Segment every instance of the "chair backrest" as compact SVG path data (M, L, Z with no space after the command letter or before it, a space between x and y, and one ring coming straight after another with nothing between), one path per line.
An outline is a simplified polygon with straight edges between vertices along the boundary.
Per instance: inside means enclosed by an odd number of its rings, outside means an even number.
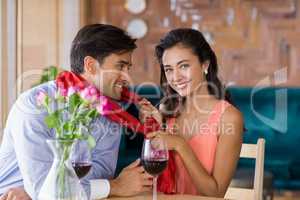
M240 156L242 158L252 158L256 159L255 162L255 170L254 181L254 185L253 189L243 188L233 187L229 187L225 195L225 199L238 200L238 199L249 200L262 200L263 192L263 187L264 165L264 158L265 144L265 140L261 138L257 140L257 144L242 144L242 146Z

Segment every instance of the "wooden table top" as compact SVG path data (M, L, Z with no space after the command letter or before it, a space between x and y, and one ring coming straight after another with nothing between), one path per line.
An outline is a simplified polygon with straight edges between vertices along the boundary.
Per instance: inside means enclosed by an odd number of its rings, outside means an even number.
M158 196L158 200L225 200L222 198L204 197L202 196L184 195L165 195L161 194L159 195ZM125 197L127 198L121 197L114 197L106 199L108 200L152 200L152 195L150 194L144 194L146 195L142 195L131 197Z

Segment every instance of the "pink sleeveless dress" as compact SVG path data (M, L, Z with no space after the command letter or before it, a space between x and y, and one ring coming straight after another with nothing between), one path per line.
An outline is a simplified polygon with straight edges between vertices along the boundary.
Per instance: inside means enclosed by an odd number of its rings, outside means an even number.
M205 170L210 174L212 174L214 166L215 156L218 139L218 127L221 117L225 110L230 104L222 99L221 101L216 104L211 112L205 125L201 125L201 129L200 133L193 136L187 141L189 145ZM175 176L176 186L176 194L183 194L200 195L197 190L180 157L178 153L174 153L175 157L176 172ZM168 127L173 127L175 122L175 118L168 119Z

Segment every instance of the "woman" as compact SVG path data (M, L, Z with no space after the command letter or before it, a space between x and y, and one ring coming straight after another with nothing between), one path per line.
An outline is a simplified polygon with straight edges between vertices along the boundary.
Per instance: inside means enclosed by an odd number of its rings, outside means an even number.
M176 172L175 176L176 186L176 193L200 195L219 197L224 197L236 168L242 143L243 123L243 119L241 113L233 106L228 102L228 96L217 75L218 69L217 60L215 54L203 36L200 32L192 29L175 29L167 34L156 47L156 55L160 64L161 70L161 85L164 95L161 106L161 113L167 124L168 129L165 132L161 131L152 133L147 137L159 137L165 140L169 149L174 151L175 157ZM153 106L151 106L144 100L141 104L141 113L144 118L150 110L155 111ZM161 119L160 114L152 112L156 119Z

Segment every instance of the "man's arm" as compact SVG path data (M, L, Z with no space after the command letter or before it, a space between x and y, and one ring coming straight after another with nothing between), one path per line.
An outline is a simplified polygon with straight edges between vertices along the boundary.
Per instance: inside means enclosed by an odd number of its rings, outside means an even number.
M98 198L107 196L110 190L110 185L108 180L113 179L117 163L119 147L121 136L121 127L117 124L110 121L104 117L98 117L92 125L92 129L91 133L96 140L96 144L95 148L91 151L92 162L92 166L91 170L88 175L84 177L81 181L85 188L88 193L92 197L96 197Z
M119 147L122 132L122 128L117 124L110 121L104 117L99 117L93 125L93 131L92 133L96 139L96 146L92 152L92 157L93 163L91 172L87 176L82 179L83 183L90 195L92 199L97 199L109 196L131 196L143 192L151 190L152 183L151 179L152 177L144 172L145 170L140 165L140 161L138 160L134 162L124 169L116 179L113 179L117 163Z
M15 154L18 162L18 166L22 175L23 179L24 187L29 196L34 199L37 198L38 193L47 175L52 164L53 158L51 151L47 145L46 140L52 138L50 131L46 126L43 121L44 121L45 114L35 110L31 110L23 104L18 101L11 110L7 120L6 131L9 131L12 136Z

